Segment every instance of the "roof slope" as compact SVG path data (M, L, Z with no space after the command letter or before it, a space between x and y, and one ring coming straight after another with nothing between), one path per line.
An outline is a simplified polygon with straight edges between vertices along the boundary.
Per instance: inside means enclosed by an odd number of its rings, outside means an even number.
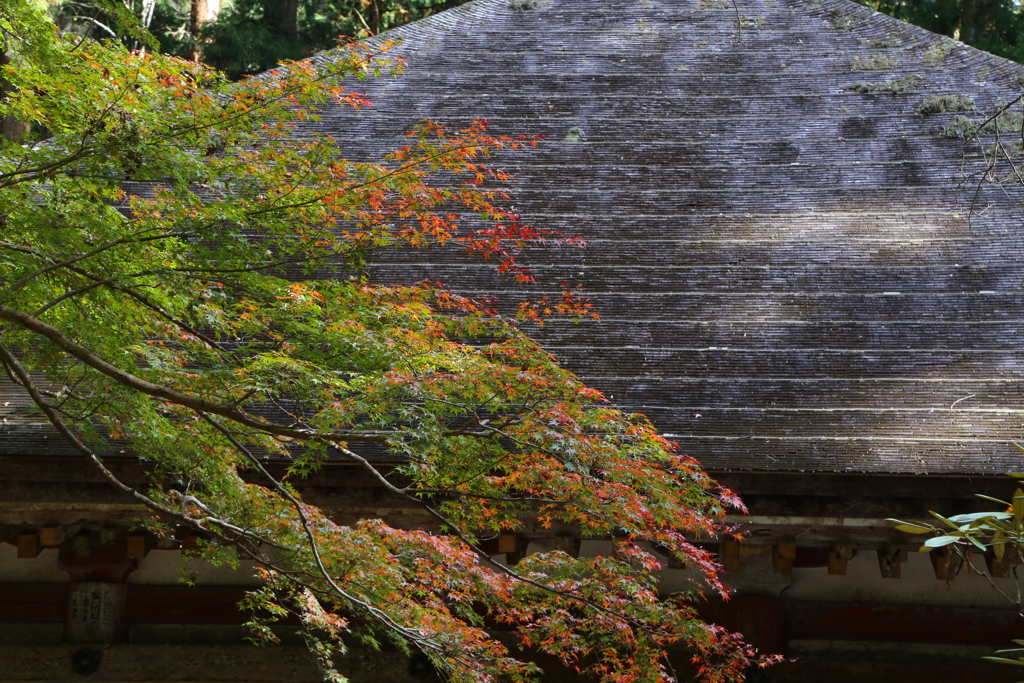
M981 112L1017 95L1024 68L841 0L735 0L643 0L479 0L390 33L410 65L403 76L360 85L377 107L371 111L327 110L318 126L345 140L354 155L374 156L403 143L402 134L426 116L457 126L480 114L497 133L546 135L546 144L505 161L515 174L515 203L530 222L587 238L586 251L563 249L527 255L539 280L581 282L602 316L601 322L551 322L535 332L561 360L625 409L643 413L710 469L962 473L999 473L1023 467L1011 442L1024 432L1024 353L1020 342L1024 311L1023 191L975 183L980 153L941 133L953 114L923 116L915 111L925 95L972 97ZM513 289L483 266L440 249L376 265L379 279L436 279L470 291ZM0 453L64 452L28 415L0 426ZM893 82L915 88L897 93L884 91Z
M603 317L601 322L550 324L538 333L553 353L628 411L641 412L711 469L995 473L1021 468L1012 440L1021 437L1024 420L1024 293L1023 193L974 180L981 158L977 148L941 135L952 114L925 116L915 112L926 94L972 96L981 113L1018 94L1024 68L843 0L736 0L738 11L722 0L480 0L394 32L410 69L396 80L381 80L364 88L377 110L369 113L330 112L322 124L363 151L381 151L424 116L456 124L484 115L500 133L544 133L549 139L538 151L508 162L516 177L515 204L532 223L580 234L591 243L587 251L537 254L534 271L549 278L582 282ZM437 278L466 289L496 286L473 266L436 250L400 265L406 279ZM884 91L891 81L915 87L901 93Z
M541 149L509 160L517 206L535 224L582 235L591 245L584 252L557 251L532 257L538 275L582 283L603 316L602 322L552 323L537 332L552 352L626 410L642 412L711 469L997 473L1021 467L1011 440L1021 438L1024 411L1022 192L974 183L980 152L941 134L952 114L925 116L915 111L925 95L972 97L980 113L1018 94L1024 68L841 0L735 0L738 10L723 0L480 0L390 33L410 67L403 76L362 87L377 108L371 112L328 111L321 125L368 154L399 145L401 133L426 116L454 125L484 115L498 133L547 135ZM439 250L379 268L380 275L443 279L457 288L501 287L474 266ZM885 92L894 81L911 90Z

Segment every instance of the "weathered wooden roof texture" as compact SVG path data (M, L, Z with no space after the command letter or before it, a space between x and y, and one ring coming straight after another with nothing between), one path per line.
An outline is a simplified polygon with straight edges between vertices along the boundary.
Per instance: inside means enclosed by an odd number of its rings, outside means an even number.
M532 330L557 357L624 409L642 413L712 470L996 474L1024 468L1013 442L1024 432L1024 351L1020 340L1024 309L1024 191L978 183L980 151L941 134L953 114L923 116L915 111L925 95L973 97L978 115L1019 94L1024 68L841 0L676 0L479 0L388 34L403 43L393 52L409 61L405 75L358 84L376 106L371 110L328 109L317 126L344 140L354 157L373 158L406 142L403 134L425 116L456 126L483 115L496 133L546 135L540 147L501 160L514 173L515 204L531 223L587 238L587 250L558 247L525 255L542 287L527 293L476 260L442 248L397 256L375 265L372 275L381 281L439 279L458 289L513 299L552 293L542 283L580 282L602 316L602 321L553 321ZM68 455L74 453L3 379L0 455ZM919 77L919 86L907 92L857 92L855 84L897 81ZM887 66L880 70L853 71L855 60Z
M483 115L496 133L546 135L540 148L502 160L515 175L515 204L532 224L581 235L590 242L585 252L563 247L528 255L539 280L581 282L602 316L601 322L551 322L536 332L554 354L626 410L641 412L711 469L913 473L1000 473L1022 467L1012 441L1022 436L1024 281L1021 191L977 183L980 151L941 134L953 114L925 116L915 111L925 95L972 97L981 113L1018 94L1023 67L839 0L708 0L481 0L392 32L409 67L403 76L358 86L377 106L370 113L331 109L319 125L346 140L355 155L372 155L403 143L401 134L425 116L456 126ZM440 279L460 290L515 290L510 281L490 279L479 265L439 248L377 265L377 278ZM882 83L919 78L918 87L906 92L857 92L857 82ZM854 72L855 60L885 68Z

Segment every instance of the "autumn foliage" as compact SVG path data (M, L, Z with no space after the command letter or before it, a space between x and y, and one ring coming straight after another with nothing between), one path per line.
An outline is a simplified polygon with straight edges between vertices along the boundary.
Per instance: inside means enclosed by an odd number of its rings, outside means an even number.
M69 443L154 512L151 527L187 525L207 538L210 559L227 546L257 563L266 587L249 597L257 634L273 639L267 621L295 613L327 676L347 633L372 644L384 640L421 652L451 681L529 681L537 669L490 636L485 627L512 628L521 647L548 653L605 681L672 681L664 649L687 642L707 681L741 681L743 669L763 661L737 637L699 620L692 606L702 587L724 593L713 557L694 542L720 533L725 509L738 504L640 416L622 414L562 367L488 300L435 283L373 283L362 275L361 266L382 250L455 244L526 285L533 277L518 257L524 246L553 240L583 247L581 239L527 226L508 206L508 176L491 158L535 146L540 140L498 136L481 119L455 131L427 121L411 133L407 144L376 163L347 160L334 139L307 126L327 107L368 105L352 88L364 77L398 75L402 66L383 45L344 48L322 65L297 63L237 85L195 64L57 34L28 5L0 9L0 28L19 39L20 62L5 75L19 91L0 105L0 115L33 122L35 138L0 148L0 362ZM391 527L376 519L341 527L301 499L291 484L330 460L358 466L393 496L413 502L433 515L443 533ZM530 555L512 567L501 566L480 550L481 540L520 529L526 520L617 541L614 554L586 558L555 551ZM595 315L568 283L561 299L521 302L520 318ZM105 470L103 458L125 452L141 457L152 475L152 488L133 491ZM684 562L696 576L691 595L659 596L656 577L666 554ZM286 463L286 477L272 477L267 462Z

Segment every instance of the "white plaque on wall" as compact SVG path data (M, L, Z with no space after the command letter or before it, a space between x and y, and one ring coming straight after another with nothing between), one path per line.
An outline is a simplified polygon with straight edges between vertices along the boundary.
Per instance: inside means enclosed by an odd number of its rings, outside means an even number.
M69 600L66 626L68 641L73 642L111 642L116 638L125 602L126 584L91 582L72 584Z

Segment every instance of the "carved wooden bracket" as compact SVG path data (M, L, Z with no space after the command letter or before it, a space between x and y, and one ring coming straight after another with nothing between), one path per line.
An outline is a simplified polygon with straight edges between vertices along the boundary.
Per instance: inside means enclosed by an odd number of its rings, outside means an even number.
M774 573L790 574L793 568L793 563L796 558L796 544L794 540L788 539L777 541L773 549L773 569Z
M907 560L907 554L906 549L891 545L888 545L877 551L879 567L883 578L888 578L897 579L901 578L901 564Z

